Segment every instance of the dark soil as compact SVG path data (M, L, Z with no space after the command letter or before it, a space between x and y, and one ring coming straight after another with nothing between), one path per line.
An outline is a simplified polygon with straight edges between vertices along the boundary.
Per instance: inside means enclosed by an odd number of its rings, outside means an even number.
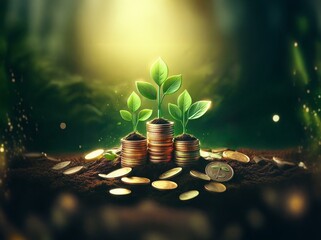
M194 136L189 134L182 134L178 136L174 139L174 141L178 140L176 141L191 141L196 140L198 139Z
M154 119L150 122L153 124L167 124L171 123L167 120L162 118L158 118Z
M142 135L136 132L133 132L129 134L123 139L131 141L139 140L143 140L147 138Z

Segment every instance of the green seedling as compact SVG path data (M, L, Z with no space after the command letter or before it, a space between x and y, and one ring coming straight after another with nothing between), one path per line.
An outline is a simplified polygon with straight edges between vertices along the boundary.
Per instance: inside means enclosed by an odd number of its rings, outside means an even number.
M209 108L211 104L211 101L198 101L192 104L192 99L190 95L187 90L184 90L179 96L177 100L177 105L170 103L168 105L168 109L171 116L176 120L181 122L183 129L183 133L186 133L186 128L189 120L193 120L199 118L205 114Z
M152 114L152 110L150 109L144 109L138 112L138 115L137 112L141 105L141 100L139 96L134 92L133 91L127 100L127 104L129 111L125 110L120 110L120 114L122 118L126 121L132 122L133 132L136 132L138 123L144 121L145 121L150 118Z
M175 75L168 77L168 68L165 62L160 58L151 66L150 73L151 77L157 85L157 89L153 84L147 82L141 81L136 81L136 87L139 93L144 97L151 100L157 101L157 110L158 108L157 114L158 118L162 117L161 105L166 95L170 95L176 92L180 89L182 82L182 75Z

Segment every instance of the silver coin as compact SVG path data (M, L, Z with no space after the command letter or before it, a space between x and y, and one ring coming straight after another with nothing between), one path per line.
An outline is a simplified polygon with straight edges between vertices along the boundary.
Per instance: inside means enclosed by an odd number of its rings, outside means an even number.
M229 164L221 162L212 162L208 164L205 169L206 174L213 180L219 182L224 182L228 181L233 178L234 174L234 170L233 169Z

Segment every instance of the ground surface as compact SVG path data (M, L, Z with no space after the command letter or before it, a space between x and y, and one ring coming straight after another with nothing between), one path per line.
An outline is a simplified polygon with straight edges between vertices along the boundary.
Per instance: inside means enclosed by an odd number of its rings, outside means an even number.
M235 173L234 178L226 183L227 191L223 193L210 193L204 190L204 181L193 178L188 174L191 169L202 171L209 162L203 159L194 168L184 168L182 173L172 179L180 187L170 191L159 191L149 186L127 186L119 180L106 180L98 177L98 173L107 173L120 167L120 161L105 161L85 162L81 155L61 155L60 160L72 160L72 166L85 165L85 169L77 174L67 176L50 168L57 163L47 160L30 160L18 158L12 159L10 168L7 174L7 194L4 203L5 208L3 222L10 223L20 231L21 235L29 237L33 234L55 238L96 238L105 237L121 239L129 236L144 239L304 239L320 239L321 215L321 203L318 174L316 174L316 167L308 164L308 170L295 166L281 168L271 161L242 163L225 159L233 168ZM255 155L261 155L267 158L277 156L296 163L307 160L305 155L294 150L270 151L257 151L246 149L237 149L251 158ZM133 168L132 176L141 176L156 180L161 173L175 166L174 162L163 164L148 164L142 167ZM109 194L108 190L114 187L126 187L132 189L132 194L128 196L116 197ZM200 191L200 195L191 201L181 202L178 198L180 193L194 189Z

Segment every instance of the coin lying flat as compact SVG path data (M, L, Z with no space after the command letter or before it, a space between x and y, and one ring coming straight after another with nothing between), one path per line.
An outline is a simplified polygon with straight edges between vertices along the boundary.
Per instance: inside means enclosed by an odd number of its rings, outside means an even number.
M113 188L115 189L111 189L110 188L109 193L113 195L119 195L117 196L123 195L127 195L131 193L131 190L124 188Z
M192 199L198 196L199 195L199 191L195 190L190 190L192 191L183 192L185 193L180 194L179 199L182 201L184 201Z
M209 181L211 180L209 176L203 173L199 172L195 170L191 170L190 173L190 175L194 177L202 180Z
M70 168L64 171L63 174L68 175L74 174L78 172L84 168L84 166L76 166L71 168Z
M232 167L229 164L221 162L211 162L206 166L205 171L206 173L212 180L220 182L225 182L231 180L234 175L234 171Z
M93 161L101 159L103 157L104 149L98 149L96 150L95 150L85 155L85 160L89 161Z
M214 153L223 152L229 149L225 147L220 147L222 148L215 148L210 150Z
M242 162L247 163L250 161L250 158L246 155L242 153L234 151L227 150L229 151L224 151L223 153L223 157L226 158Z
M226 186L223 184L215 182L210 182L212 183L209 183L205 185L204 186L204 187L207 191L221 193L221 192L225 192L226 190Z
M181 167L177 167L172 169L171 169L165 172L159 176L159 179L168 179L173 177L179 174L182 170L182 168Z
M207 151L205 151L201 149L200 152L200 156L204 158L206 158L210 156L211 152Z
M68 166L71 162L72 161L63 161L65 162L61 162L57 164L52 167L53 170L59 170L64 168Z
M150 179L143 177L139 177L133 176L131 177L123 177L122 176L121 181L128 184L134 184L132 185L138 184L136 185L143 184L148 184L150 183Z
M178 187L177 183L173 182L174 181L163 180L160 180L152 182L152 186L157 189L162 190L170 190L174 189Z
M121 168L113 171L107 174L98 174L100 177L108 179L115 178L117 178L125 176L131 172L132 170L132 168L128 167L123 167L125 168Z

